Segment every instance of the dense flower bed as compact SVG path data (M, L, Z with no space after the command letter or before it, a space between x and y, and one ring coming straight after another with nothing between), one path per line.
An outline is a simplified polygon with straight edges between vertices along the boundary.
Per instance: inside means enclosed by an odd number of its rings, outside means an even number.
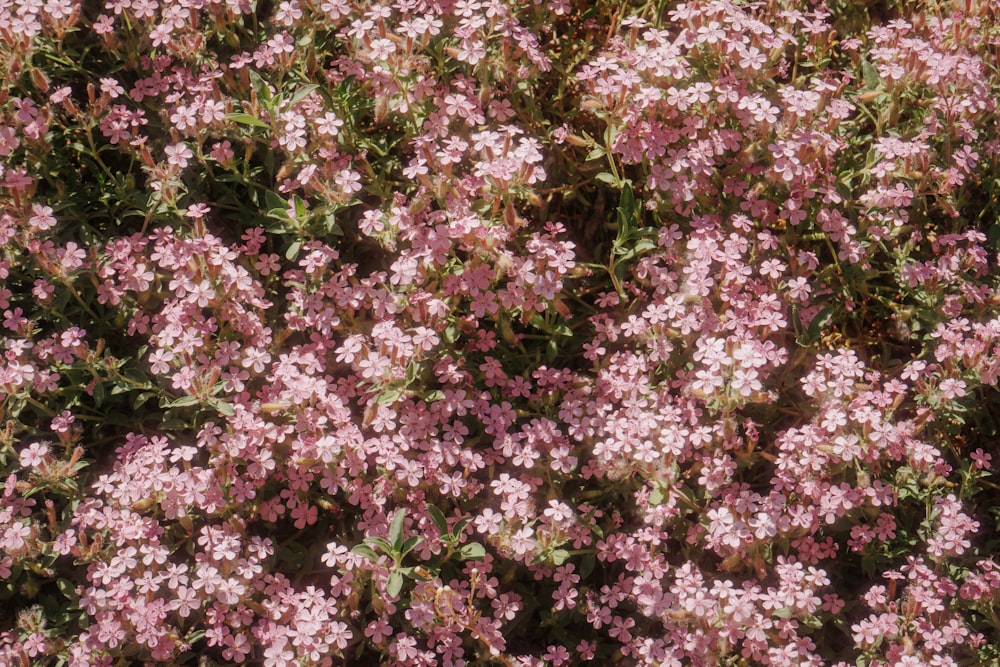
M0 4L0 336L0 665L573 665L978 665L1000 660L997 451L1000 365L1000 127L1000 2L930 0L920 3L544 0L257 0L16 0Z

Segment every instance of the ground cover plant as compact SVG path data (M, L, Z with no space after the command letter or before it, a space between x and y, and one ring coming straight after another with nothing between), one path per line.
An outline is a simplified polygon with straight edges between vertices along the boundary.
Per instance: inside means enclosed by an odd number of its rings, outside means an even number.
M0 470L0 664L7 665L709 665L984 665L1000 660L997 452L1000 363L1000 132L1000 2L983 0L903 2L475 0L180 0L10 0L0 3Z

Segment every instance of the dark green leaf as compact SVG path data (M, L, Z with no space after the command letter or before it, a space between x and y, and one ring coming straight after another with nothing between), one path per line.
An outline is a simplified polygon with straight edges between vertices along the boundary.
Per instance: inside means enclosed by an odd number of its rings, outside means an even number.
M446 518L439 508L428 503L425 508L438 529L440 534L444 536L448 534L448 527Z
M455 525L452 531L452 535L457 539L462 534L464 530L473 520L472 518L465 518L458 521Z
M56 581L56 585L61 594L68 600L74 601L78 600L76 592L75 585L69 580L60 578Z
M419 535L414 535L404 541L400 550L399 551L400 555L406 555L425 539Z
M593 554L586 554L582 559L580 565L580 573L581 579L586 579L593 571L596 564L596 560Z
M335 216L332 212L326 215L325 220L326 232L331 235L338 236L343 236L344 234L343 229L337 224Z
M131 403L131 407L133 411L136 411L152 397L156 396L156 392L143 392L134 396Z
M827 306L814 316L810 323L803 342L810 344L819 340L824 329L831 320L833 313L833 306Z
M100 407L104 402L106 397L106 393L103 382L96 382L94 386L93 392L93 396L94 400L96 406Z
M277 193L271 190L267 190L265 193L265 200L267 208L271 211L280 210L287 211L288 207L288 202Z
M623 184L618 210L618 235L616 241L616 246L622 244L634 235L638 227L638 219L636 213L636 203L630 184Z

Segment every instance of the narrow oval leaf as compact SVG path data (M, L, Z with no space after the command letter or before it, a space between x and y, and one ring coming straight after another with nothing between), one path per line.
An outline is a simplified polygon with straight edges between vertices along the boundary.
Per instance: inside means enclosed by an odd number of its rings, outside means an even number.
M257 118L249 114L236 112L238 113L231 113L226 115L226 119L243 125L265 128L269 129L269 125Z
M392 546L393 551L399 552L403 544L402 536L403 534L403 527L405 519L405 510L400 507L396 512L391 522L389 530L388 539Z
M390 575L387 584L387 592L392 597L398 596L402 588L403 582L404 581L403 576L399 571L393 571Z

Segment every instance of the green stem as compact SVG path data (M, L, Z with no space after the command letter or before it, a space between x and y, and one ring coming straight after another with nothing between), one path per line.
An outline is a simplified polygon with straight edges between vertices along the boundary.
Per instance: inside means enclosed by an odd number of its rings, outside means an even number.
M31 397L26 395L25 399L27 403L28 403L48 416L53 417L56 415L55 411Z

